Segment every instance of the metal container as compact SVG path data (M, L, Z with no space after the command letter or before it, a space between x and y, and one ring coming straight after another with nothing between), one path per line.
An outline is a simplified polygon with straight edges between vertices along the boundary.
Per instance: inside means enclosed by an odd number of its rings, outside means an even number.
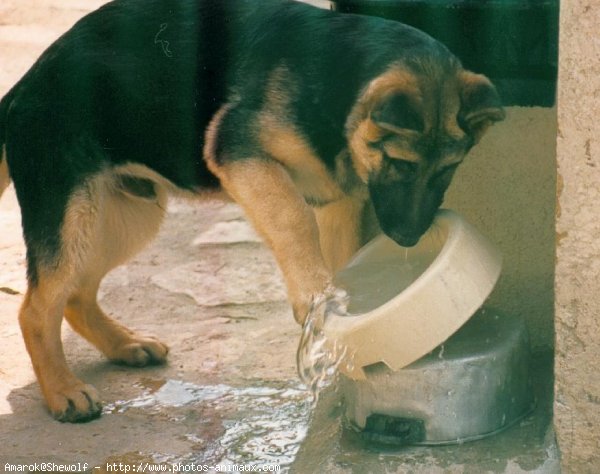
M346 417L367 438L373 441L395 444L420 444L427 445L459 443L488 436L504 429L529 413L534 407L533 393L530 375L529 339L522 319L488 308L481 308L458 332L432 352L401 370L393 372L384 363L377 363L365 368L366 380L352 380L343 376L341 389L346 405Z

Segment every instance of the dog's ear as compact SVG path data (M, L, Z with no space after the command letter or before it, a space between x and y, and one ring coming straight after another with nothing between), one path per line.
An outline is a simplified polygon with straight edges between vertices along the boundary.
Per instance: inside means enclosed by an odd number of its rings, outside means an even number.
M407 93L397 92L378 103L371 112L371 119L376 126L385 131L396 133L406 130L410 130L420 132L424 131L424 123L421 114L416 110L415 105Z
M476 143L493 123L505 119L505 113L498 94L495 88L487 77L467 71L462 71L459 76L460 86L460 96L461 104L457 119L459 124L463 130L471 135Z

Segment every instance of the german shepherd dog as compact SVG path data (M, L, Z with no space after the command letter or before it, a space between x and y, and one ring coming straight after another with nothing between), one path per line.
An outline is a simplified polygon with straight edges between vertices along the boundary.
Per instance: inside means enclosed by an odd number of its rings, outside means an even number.
M28 288L19 316L23 337L48 408L57 420L75 422L96 418L102 410L97 390L79 380L67 366L60 337L63 315L73 328L110 359L135 366L164 362L168 348L156 339L138 335L108 317L97 304L97 292L103 275L141 249L156 233L164 216L168 194L196 197L215 197L220 189L236 201L271 248L283 272L296 320L302 324L315 296L332 291L331 276L359 246L359 221L363 207L371 201L381 230L404 247L414 245L430 225L458 164L491 124L505 117L497 93L488 79L463 69L458 59L436 40L406 25L372 17L337 13L286 0L116 0L85 17L51 46L0 103L0 145L4 146L0 168L0 191L13 181L22 213L22 226L27 249Z

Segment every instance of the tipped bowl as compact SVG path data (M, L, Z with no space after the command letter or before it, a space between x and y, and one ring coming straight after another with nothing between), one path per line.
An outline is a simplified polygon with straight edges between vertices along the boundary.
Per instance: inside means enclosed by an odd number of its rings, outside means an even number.
M464 324L483 304L495 286L501 270L501 256L491 242L458 214L449 210L440 210L431 227L414 247L403 248L384 235L380 235L364 246L335 277L336 286L344 288L349 296L348 315L329 314L323 328L327 338L347 347L347 353L352 355L351 364L341 364L340 370L355 380L366 379L364 367L382 362L395 372L422 357L444 342Z

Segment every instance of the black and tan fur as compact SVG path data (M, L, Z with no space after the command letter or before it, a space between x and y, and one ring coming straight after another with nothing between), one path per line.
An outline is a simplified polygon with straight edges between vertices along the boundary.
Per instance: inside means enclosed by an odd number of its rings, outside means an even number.
M77 379L67 367L60 339L62 317L110 359L139 366L164 361L168 348L155 338L139 336L106 316L97 304L97 290L104 275L143 247L157 233L169 193L197 197L216 196L221 188L240 204L273 251L285 277L296 319L302 322L314 297L330 288L331 274L359 247L358 224L364 206L370 199L382 230L403 245L413 245L430 224L457 165L490 124L504 117L495 90L486 78L464 70L446 48L423 33L401 24L374 18L335 13L288 1L262 0L116 0L84 18L50 48L0 103L0 144L4 144L4 157L0 165L0 190L12 179L20 202L27 253L29 287L19 316L26 345L48 406L55 417L63 421L82 421L99 415L101 402L94 388Z

